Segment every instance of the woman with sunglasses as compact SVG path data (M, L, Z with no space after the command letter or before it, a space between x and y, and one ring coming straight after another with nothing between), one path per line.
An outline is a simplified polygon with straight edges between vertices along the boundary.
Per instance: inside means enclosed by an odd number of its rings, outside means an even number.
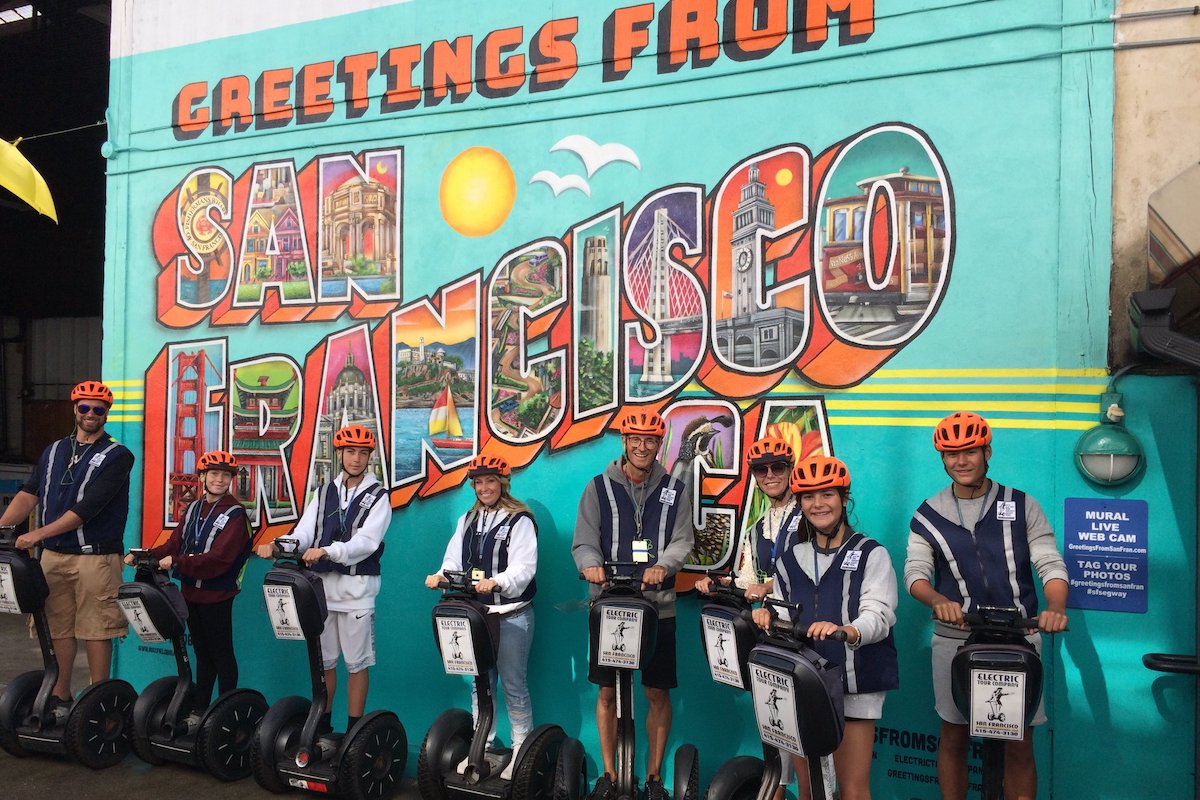
M748 451L747 461L757 489L767 498L768 506L762 515L741 539L737 557L734 562L736 570L732 578L736 586L745 590L747 599L753 601L760 600L772 591L776 560L790 547L798 531L801 518L799 508L790 488L790 475L794 460L794 449L782 438L766 437L753 443ZM697 589L706 595L710 592L713 578L705 577L696 582ZM730 577L718 577L725 586L730 582Z
M891 559L882 545L858 532L849 524L850 475L844 463L836 458L821 455L797 463L791 475L791 492L797 496L803 520L796 542L778 560L772 597L801 606L799 612L815 649L829 661L844 666L845 729L842 741L833 756L841 800L870 800L870 773L876 721L881 717L886 691L898 687L898 663L892 632L897 602L897 583ZM806 762L798 758L792 759L798 775L800 800L809 797ZM765 629L771 623L768 609L755 609L754 621ZM828 638L836 631L845 631L845 643Z
M512 755L500 778L510 780L520 747L531 729L532 711L527 681L527 668L534 630L534 612L531 602L536 592L537 528L529 507L511 495L511 468L503 458L480 455L471 460L468 472L476 498L471 508L460 518L446 550L439 572L426 577L425 586L436 590L445 576L441 572L468 570L480 599L488 608L489 627L498 640L496 667L490 675L494 694L497 672L502 685L511 730ZM472 683L472 715L478 720L478 700ZM488 744L495 738L495 717Z
M163 570L171 570L179 581L188 610L188 628L195 654L196 674L194 698L197 708L208 707L215 683L223 694L237 687L239 674L233 644L232 606L239 591L243 567L251 551L252 531L244 507L230 492L238 468L236 458L228 452L218 450L204 453L196 464L203 490L201 497L190 504L167 541L149 551ZM133 555L127 555L124 563L133 564Z

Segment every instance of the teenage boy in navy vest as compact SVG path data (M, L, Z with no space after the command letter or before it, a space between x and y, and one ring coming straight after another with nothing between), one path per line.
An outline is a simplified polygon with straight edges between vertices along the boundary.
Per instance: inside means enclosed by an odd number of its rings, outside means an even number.
M339 655L344 659L348 676L347 686L348 730L363 716L369 683L368 667L375 665L374 632L374 607L381 584L381 558L384 548L383 538L393 517L387 492L367 466L376 449L375 433L361 425L348 425L337 430L332 441L342 469L333 483L320 486L290 535L298 539L304 562L322 575L328 613L321 639L323 663L328 695L321 729L331 730L331 710L336 684L336 667ZM272 545L261 545L256 552L265 559L272 556Z
M576 565L592 588L593 598L607 579L603 561L635 561L635 552L649 556L642 577L642 591L657 607L659 618L656 650L649 664L640 671L647 702L648 763L645 800L665 800L669 797L661 781L661 766L673 716L669 691L677 685L675 643L675 599L674 578L694 546L690 488L670 476L656 459L666 430L664 421L657 413L635 412L624 417L620 424L624 454L588 483L580 500L572 550ZM597 780L591 796L595 800L612 800L615 796L616 705L615 674L610 668L591 668L588 680L600 686L596 710L604 773Z
M960 800L966 796L968 729L965 718L959 713L951 695L950 663L964 640L963 613L983 605L1017 607L1025 617L1037 617L1040 631L1051 633L1066 630L1067 572L1052 529L1037 501L1020 491L996 483L987 477L992 431L984 419L972 412L956 412L938 423L932 440L953 483L920 505L911 522L904 581L910 595L930 607L936 620L932 644L933 677L936 709L942 720L938 759L938 775L943 799ZM1008 797L1032 798L1036 795L1037 779L1031 727L1023 740L1006 744L1005 785ZM1039 613L1032 572L1037 571L1048 608ZM1043 724L1047 719L1040 705L1031 725ZM1040 650L1040 635L1034 634L1029 641Z
M51 444L41 455L36 470L0 517L0 525L16 525L26 520L36 505L42 525L16 538L17 548L42 547L40 561L50 589L45 608L59 669L59 679L52 691L55 697L67 702L71 697L71 676L78 640L84 640L91 681L105 680L111 672L112 639L126 635L127 623L115 600L121 578L124 529L129 507L129 478L134 460L132 453L103 430L113 399L111 389L97 381L85 381L75 386L70 396L74 404L75 428L72 434Z

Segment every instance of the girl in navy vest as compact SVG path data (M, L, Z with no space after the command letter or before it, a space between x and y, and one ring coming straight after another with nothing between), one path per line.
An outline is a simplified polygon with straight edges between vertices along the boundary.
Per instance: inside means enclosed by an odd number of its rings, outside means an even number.
M321 637L322 659L328 694L320 729L325 732L332 730L331 711L336 685L336 667L340 656L344 660L347 673L348 732L363 716L369 685L369 667L375 663L374 630L375 601L381 587L381 561L384 548L383 539L393 516L387 491L369 467L377 449L375 433L364 425L350 424L337 429L332 441L340 470L333 482L319 486L290 535L297 538L304 562L315 572L321 573L328 613ZM272 544L264 544L256 551L261 557L271 558Z
M854 530L846 519L851 477L844 463L834 457L816 456L800 461L792 471L791 490L798 498L804 521L798 540L777 562L773 596L800 605L802 621L808 623L807 635L821 656L844 667L845 717L844 738L833 756L841 800L862 800L870 797L870 773L876 720L881 717L886 691L898 687L897 655L892 636L897 600L897 584L890 557L879 543ZM799 798L808 797L807 767L803 759L793 759L799 780ZM754 611L754 620L766 629L771 615L765 608ZM844 643L827 638L836 631L844 631L847 637Z
M222 695L238 686L238 668L233 645L232 610L234 599L238 593L245 563L251 551L252 533L244 507L229 493L237 468L236 458L227 452L218 450L203 454L197 464L203 491L202 496L190 504L166 542L150 550L162 569L171 570L179 582L188 610L188 628L195 653L196 674L195 703L201 709L209 704L215 683ZM127 564L134 563L131 555L125 558Z
M731 577L720 576L716 579L726 586L732 581L746 592L747 600L758 601L772 591L776 560L794 544L802 519L799 507L790 487L790 477L794 462L794 449L780 437L766 437L753 443L747 452L747 460L757 489L768 501L767 509L743 535L734 564L736 571ZM709 594L713 578L705 576L695 586L701 593Z
M459 518L455 531L447 547L439 573L429 575L424 582L428 588L435 589L444 578L442 572L469 570L481 601L488 606L489 618L498 621L498 649L496 667L490 675L494 691L498 671L503 690L512 735L512 756L501 775L504 780L510 780L517 754L531 727L532 713L527 681L527 667L534 629L534 613L531 601L536 591L537 545L537 528L529 508L510 494L511 469L504 459L493 456L478 456L472 460L468 472L477 499L470 510ZM472 704L474 717L478 718L477 697L472 683ZM494 720L488 743L496 736Z

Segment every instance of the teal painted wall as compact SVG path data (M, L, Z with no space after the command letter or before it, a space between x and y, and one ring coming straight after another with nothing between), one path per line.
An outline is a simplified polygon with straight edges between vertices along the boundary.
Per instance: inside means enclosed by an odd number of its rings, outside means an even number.
M206 347L226 379L232 362L287 356L304 376L290 400L305 421L287 452L296 503L304 502L328 355L370 344L377 405L391 410L396 340L388 317L476 273L485 293L506 254L549 238L579 254L568 233L612 208L629 219L640 202L671 187L689 186L722 212L717 190L728 174L736 197L748 161L788 144L808 149L813 162L807 195L777 179L770 187L781 220L797 195L810 217L799 244L769 271L780 281L809 280L779 295L778 305L803 311L809 327L791 372L760 377L744 363L722 371L710 351L699 377L653 401L729 397L742 412L729 444L752 441L770 413L764 404L821 401L826 445L851 465L860 527L884 542L900 572L909 516L946 479L928 442L933 422L953 409L976 408L998 428L991 475L1033 493L1060 527L1065 498L1118 496L1146 500L1150 510L1149 609L1145 615L1073 610L1070 631L1047 647L1049 727L1038 739L1043 796L1182 796L1192 783L1193 685L1188 679L1151 673L1139 664L1144 651L1194 652L1195 391L1184 378L1124 378L1129 425L1149 451L1146 475L1119 494L1085 485L1070 463L1074 441L1093 421L1105 381L1112 162L1111 2L854 2L855 36L842 39L835 24L822 45L795 50L794 2L766 4L785 11L791 32L767 57L737 63L725 48L710 65L694 52L674 72L657 67L658 36L671 13L692 6L730 32L723 14L736 3L649 3L646 46L623 79L605 80L605 21L615 7L585 2L466 3L418 1L118 57L112 64L104 374L121 396L109 427L140 456L129 542L155 539L169 521L166 480L176 404L168 361L177 352ZM234 187L229 203L226 250L238 265L257 163L292 163L314 270L318 257L320 157L400 150L400 296L377 292L375 310L301 301L305 321L286 322L255 305L243 314L226 302L202 308L175 293L176 256L189 258L181 211L199 191L193 170L222 169ZM574 72L562 87L488 99L476 85L466 98L385 113L386 78L378 68L368 81L366 111L352 118L334 81L335 107L326 122L176 136L171 107L186 85L245 75L251 91L262 72L415 45L426 60L431 44L522 25L520 54L550 19L575 19ZM845 159L825 198L853 195L856 181L909 169L914 176L941 172L949 247L932 299L906 298L895 323L921 319L904 334L870 321L814 365L823 314L810 297L830 273L815 271L821 182L835 154ZM614 409L588 420L568 407L564 420L534 428L539 451L504 443L493 430L478 444L518 460L513 489L535 509L540 531L536 637L531 667L535 716L581 736L595 765L594 692L586 681L585 603L569 552L576 503L585 481L619 452L618 438L601 434ZM466 682L442 675L427 619L436 597L420 585L472 497L459 462L447 461L445 481L391 471L393 453L413 449L383 412L379 423L396 511L388 541L370 705L397 710L415 748L437 712L470 701ZM903 686L890 697L880 727L873 791L882 798L935 798L929 740L938 730L928 683L928 612L902 595L897 628ZM695 600L680 600L681 678L671 747L690 740L700 748L704 782L724 759L758 750L749 700L709 681L698 644ZM493 233L466 237L449 225L438 191L448 163L472 146L499 152L514 174L512 206ZM271 639L258 589L266 564L252 562L236 609L243 680L276 698L308 688L299 647ZM640 164L614 163L589 176L576 156L549 149L569 134L631 147ZM675 261L698 281L729 280L730 243L717 233ZM138 687L171 669L169 659L128 640L119 647L118 671ZM569 348L580 312L573 284L563 312L529 348L531 358ZM224 396L215 395L202 423L210 441L237 446ZM127 12L131 41L151 43L160 30L147 12ZM590 194L530 181L541 169L585 178ZM736 509L743 501L743 485L726 475L713 497ZM205 9L174 1L167 17L182 26ZM642 402L618 383L616 406ZM288 529L282 512L262 536ZM472 418L478 431L493 415L481 408ZM557 377L570 389L574 370L565 365ZM686 364L689 346L682 336L675 356ZM629 306L614 310L623 323L636 319ZM487 397L478 367L473 394ZM1150 759L1172 769L1137 770Z

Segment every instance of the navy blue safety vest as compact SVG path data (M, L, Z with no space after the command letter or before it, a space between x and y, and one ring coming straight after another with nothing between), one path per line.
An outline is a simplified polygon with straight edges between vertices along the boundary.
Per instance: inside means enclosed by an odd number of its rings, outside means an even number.
M842 625L849 624L858 617L863 580L869 556L879 543L856 532L848 531L848 537L816 586L800 566L798 552L809 556L813 551L808 548L793 547L781 556L777 564L777 583L786 601L802 605L800 617L805 627L820 619ZM886 638L878 642L857 648L827 639L813 642L812 647L828 660L844 667L843 682L845 691L850 694L867 693L897 688L899 684L897 652L891 630ZM842 569L853 552L858 552L856 569Z
M205 553L211 550L217 538L228 525L246 516L245 508L238 502L227 506L218 513L201 516L202 500L196 500L186 509L182 522L183 528L179 556ZM172 574L182 584L197 588L226 591L239 589L243 568L251 551L252 537L247 534L241 553L229 570L213 578L201 579L181 574L177 564Z
M465 520L462 543L461 562L466 570L481 569L486 579L508 569L508 554L511 531L520 519L529 519L534 528L535 538L537 533L536 523L530 513L523 511L492 524L484 531L478 531L476 523L480 515L477 510ZM536 579L533 579L518 597L503 596L499 591L484 595L477 595L485 604L494 605L530 601L536 593Z
M949 599L959 602L968 613L983 605L1019 607L1025 616L1035 616L1037 604L1028 544L1026 517L1026 494L1018 490L997 484L996 500L986 506L973 534L954 520L945 519L925 501L919 508L911 521L911 530L931 544L935 557L934 589Z
M84 498L89 488L102 472L110 468L129 452L107 433L91 445L76 447L78 460L74 466L70 465L72 435L53 443L43 452L39 466L42 482L38 490L42 526L54 522ZM45 540L43 546L48 549L63 553L113 554L123 552L123 539L129 504L129 484L127 476L124 485L95 516L76 529Z
M671 540L681 497L686 488L682 482L665 473L654 485L645 485L640 534L638 530L637 507L625 484L614 481L605 474L600 474L593 479L600 508L599 538L602 552L607 561L633 561L633 544L636 539L649 539L651 546L648 562L635 569L623 568L621 572L628 574L654 565ZM661 584L663 590L674 589L675 577L671 576Z
M382 485L377 483L367 490L355 495L343 513L340 507L340 500L336 484L330 483L318 488L317 505L321 512L320 535L316 547L327 547L334 542L346 542L357 532L376 501L381 503L386 491ZM335 563L327 559L318 562L311 568L317 572L336 572L347 575L381 575L381 559L385 544L381 542L378 548L367 558L351 566ZM368 502L364 502L367 497L373 498Z
M767 578L773 577L776 571L776 561L796 543L798 530L802 522L802 513L797 502L792 510L782 522L779 530L775 532L775 541L768 540L765 536L767 520L766 512L755 524L752 532L754 547L755 571L765 574Z

